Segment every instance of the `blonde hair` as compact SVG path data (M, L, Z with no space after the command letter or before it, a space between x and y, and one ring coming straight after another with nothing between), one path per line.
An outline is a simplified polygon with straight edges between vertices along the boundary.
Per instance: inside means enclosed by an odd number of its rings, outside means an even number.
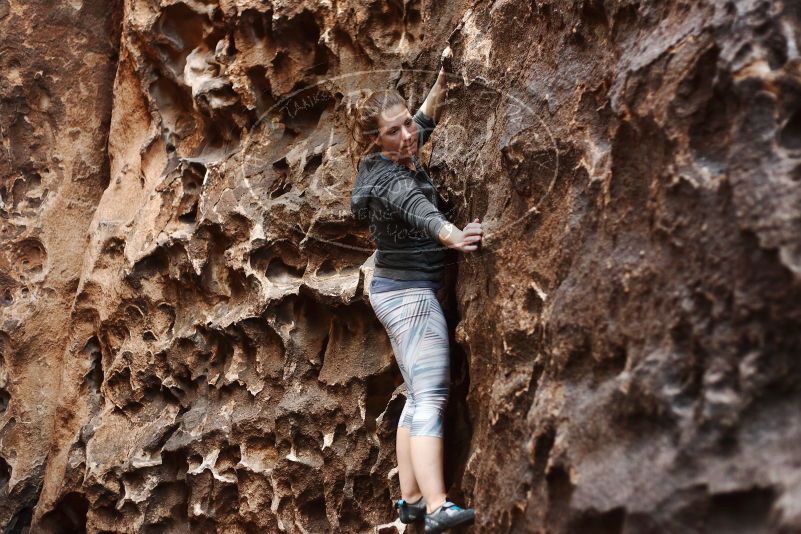
M381 113L399 104L406 106L406 101L396 89L387 89L366 94L361 97L356 104L349 126L350 130L350 137L348 150L352 162L357 172L361 162L366 155L379 151L380 147L375 144L375 139L379 132L379 118Z

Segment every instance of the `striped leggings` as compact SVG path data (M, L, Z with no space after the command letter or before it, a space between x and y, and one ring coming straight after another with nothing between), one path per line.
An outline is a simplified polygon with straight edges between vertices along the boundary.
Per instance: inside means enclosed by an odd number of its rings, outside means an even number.
M387 331L396 360L407 388L407 398L398 426L410 428L410 436L426 436L443 437L443 427L444 413L448 398L450 382L448 330L443 311L433 289L427 288L408 288L370 294L369 299L377 317Z

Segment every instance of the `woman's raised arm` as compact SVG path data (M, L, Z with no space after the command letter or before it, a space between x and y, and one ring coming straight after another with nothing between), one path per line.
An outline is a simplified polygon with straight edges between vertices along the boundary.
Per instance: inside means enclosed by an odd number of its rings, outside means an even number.
M441 114L441 104L444 99L446 90L446 78L444 64L440 69L436 80L429 92L419 110L427 116L430 117L437 123ZM442 52L442 57L443 61L452 56L452 52L449 46Z

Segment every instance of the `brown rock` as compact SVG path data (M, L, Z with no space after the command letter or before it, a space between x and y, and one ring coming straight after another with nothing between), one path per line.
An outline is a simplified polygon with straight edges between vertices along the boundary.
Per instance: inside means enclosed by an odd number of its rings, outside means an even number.
M355 174L345 150L347 113L360 89L397 86L416 109L431 84L444 46L453 49L447 109L425 154L452 221L463 225L479 216L486 229L481 252L451 257L449 289L441 295L453 336L453 383L448 411L446 477L452 499L479 510L474 532L792 532L801 529L801 366L801 58L801 13L792 2L576 2L412 3L112 2L77 0L60 4L0 0L0 195L2 216L0 378L0 524L7 532L407 532L390 506L399 493L394 455L394 428L406 397L388 339L366 300L374 247L347 207Z

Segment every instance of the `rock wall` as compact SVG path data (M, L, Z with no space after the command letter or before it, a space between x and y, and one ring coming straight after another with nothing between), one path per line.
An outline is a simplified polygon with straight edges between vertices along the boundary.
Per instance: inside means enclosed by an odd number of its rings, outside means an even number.
M373 251L368 231L354 222L347 206L355 173L346 154L346 118L360 89L394 86L418 107L435 77L439 52L449 43L455 53L447 107L425 156L454 223L482 218L487 232L481 252L450 257L448 290L441 294L453 335L453 383L446 440L450 496L478 509L477 532L792 532L801 528L801 364L801 9L790 1L650 2L631 1L320 3L170 1L70 2L66 6L0 0L2 83L3 334L0 367L0 520L7 531L62 532L336 532L399 531L389 500L398 495L393 432L405 397L388 341L365 296Z
M76 406L58 407L62 370L72 368L84 355L68 347L72 310L83 269L83 251L91 240L90 221L109 181L109 163L106 149L113 98L111 86L116 68L122 9L121 2L98 0L63 2L0 0L0 527L5 532L24 532L31 521L42 485L51 443L58 434L53 432Z

